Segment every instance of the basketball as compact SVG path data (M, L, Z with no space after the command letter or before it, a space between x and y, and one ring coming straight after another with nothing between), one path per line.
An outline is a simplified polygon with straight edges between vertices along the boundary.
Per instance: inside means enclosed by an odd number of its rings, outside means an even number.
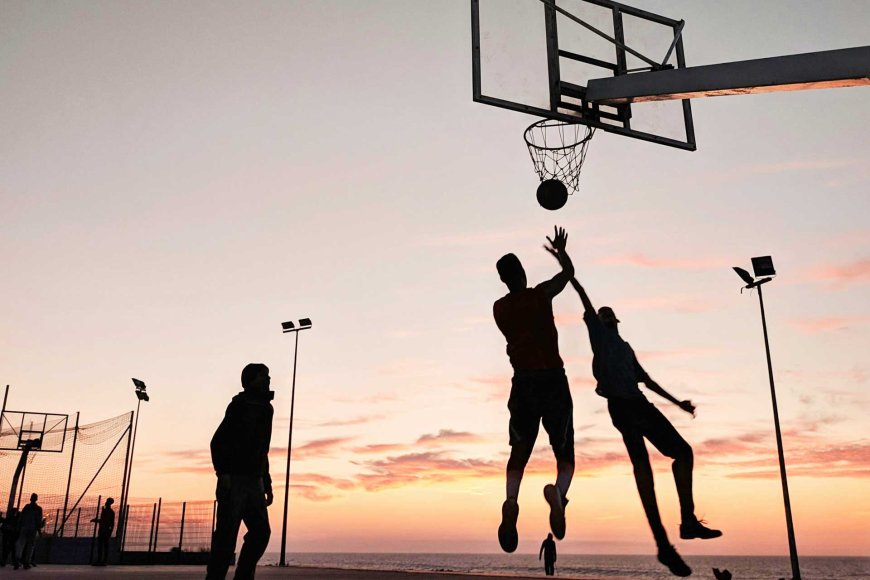
M537 189L537 201L542 207L548 210L557 210L564 206L568 197L568 192L566 186L560 181L556 179L548 179L541 182Z

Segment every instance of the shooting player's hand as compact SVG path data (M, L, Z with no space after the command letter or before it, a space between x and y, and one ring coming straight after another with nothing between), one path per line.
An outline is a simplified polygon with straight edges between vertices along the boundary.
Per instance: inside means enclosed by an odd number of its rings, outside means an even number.
M265 490L265 502L267 507L271 505L272 504L274 500L273 491L271 487L270 487Z
M692 414L693 418L695 416L695 412L696 408L690 400L683 400L678 403L679 408L680 408L688 413Z
M547 240L550 244L552 248L558 252L564 252L566 248L567 238L567 234L564 229L554 225L554 238L547 237Z

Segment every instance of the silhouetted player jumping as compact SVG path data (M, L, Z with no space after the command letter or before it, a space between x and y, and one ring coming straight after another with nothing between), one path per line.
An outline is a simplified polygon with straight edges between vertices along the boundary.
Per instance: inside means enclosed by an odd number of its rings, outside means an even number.
M695 516L692 488L693 453L691 448L659 410L647 400L638 387L639 382L688 413L694 414L695 408L689 400L680 401L667 392L646 373L639 363L631 346L620 337L618 330L619 321L610 307L602 307L596 312L584 289L575 278L570 281L579 295L584 308L584 320L588 330L593 356L593 374L597 382L596 393L607 399L609 412L614 426L620 431L633 466L636 483L645 513L658 548L658 560L677 576L688 576L692 572L670 543L660 517L655 494L653 475L644 439L648 439L660 452L674 460L672 466L681 509L680 538L685 539L709 539L721 536L723 532L705 527ZM559 255L550 251L558 260Z
M269 390L270 379L268 366L253 362L242 369L241 380L244 391L235 396L227 408L225 416L211 440L211 454L218 481L216 490L217 508L216 526L212 539L212 549L207 571L207 580L224 580L235 549L240 524L243 520L247 529L237 562L234 578L238 580L253 580L258 561L266 549L270 536L267 508L274 500L268 460L273 414L271 402L275 393Z
M555 537L561 540L565 534L565 507L568 501L566 497L574 472L573 403L558 346L558 336L553 317L552 299L564 289L574 272L566 247L567 236L563 228L555 228L554 238L548 240L551 245L548 249L559 261L563 270L551 279L528 289L526 274L518 258L513 254L507 254L498 260L497 269L501 279L508 287L509 293L495 302L492 312L498 327L507 340L507 353L514 371L508 407L510 413L509 434L511 453L506 469L506 499L502 507L502 521L497 532L500 545L505 552L514 552L518 545L517 522L519 510L517 499L525 467L531 455L541 422L547 432L557 463L556 483L545 485L544 495L550 507L550 527Z

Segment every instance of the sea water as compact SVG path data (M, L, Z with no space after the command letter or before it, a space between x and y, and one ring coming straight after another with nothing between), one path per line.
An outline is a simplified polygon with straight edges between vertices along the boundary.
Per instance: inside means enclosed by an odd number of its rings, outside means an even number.
M389 554L367 553L287 553L286 561L288 565L375 570L437 571L512 576L543 575L543 563L537 559L537 554L435 554L415 553ZM563 578L590 578L648 580L670 580L674 577L652 556L630 555L583 555L559 554L556 566L556 576ZM713 578L712 568L728 569L736 580L777 580L791 577L790 559L786 556L685 556L695 578ZM870 579L870 557L828 557L806 556L800 558L800 570L803 580L835 580ZM278 553L267 553L261 561L261 565L276 564L278 560Z

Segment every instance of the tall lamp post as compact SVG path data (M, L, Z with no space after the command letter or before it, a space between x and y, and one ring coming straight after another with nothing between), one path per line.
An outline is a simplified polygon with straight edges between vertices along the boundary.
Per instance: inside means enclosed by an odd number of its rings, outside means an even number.
M295 334L294 356L291 395L291 404L285 480L285 494L283 510L282 536L279 566L286 566L285 553L286 555L286 544L289 492L289 482L292 442L293 422L295 398L295 388L298 348L299 332L312 328L312 321L308 318L302 318L296 323L290 321L282 323L282 331L284 334L291 333Z
M130 452L126 469L127 475L125 485L122 491L123 495L120 508L120 519L123 518L123 528L125 534L126 528L126 508L129 502L129 493L130 481L132 474L133 456L135 448L136 436L138 432L138 425L140 406L143 401L148 402L150 398L147 392L146 384L142 381L136 378L132 378L135 388L135 394L137 398L137 405L135 417L135 421L130 448ZM119 524L119 531L122 526Z
M752 258L754 277L745 270L738 267L733 268L746 284L745 288L758 290L760 308L764 339L773 410L773 414L785 511L791 564L793 580L801 580L790 501L781 433L775 390L771 359L762 292L762 285L771 281L776 274L771 257L766 256Z

